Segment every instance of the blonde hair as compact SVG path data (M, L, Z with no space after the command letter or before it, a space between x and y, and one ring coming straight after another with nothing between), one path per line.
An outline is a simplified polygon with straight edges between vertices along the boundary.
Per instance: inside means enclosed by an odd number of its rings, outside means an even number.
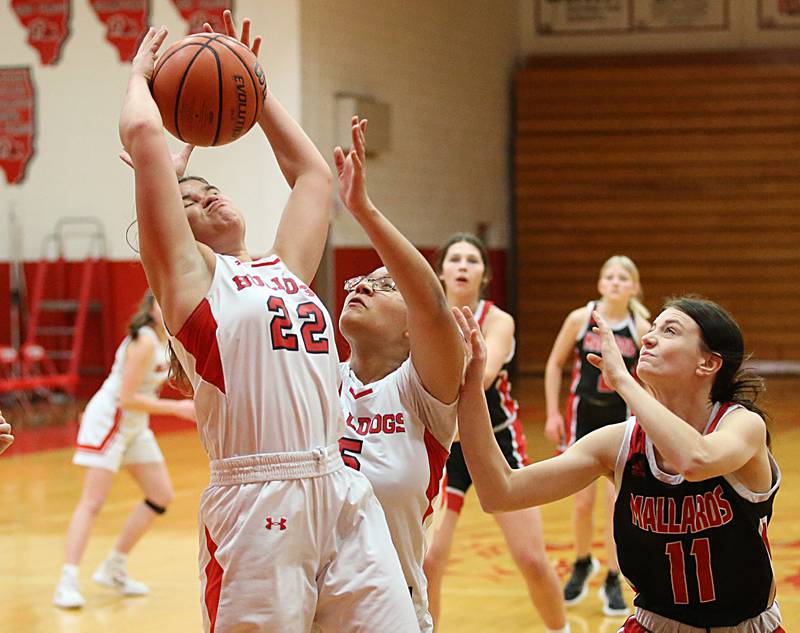
M614 255L605 261L600 270L600 278L607 268L616 265L623 267L631 276L632 280L639 285L639 292L629 300L628 307L635 314L648 321L652 315L643 303L643 295L639 272L637 267L630 257L623 255Z

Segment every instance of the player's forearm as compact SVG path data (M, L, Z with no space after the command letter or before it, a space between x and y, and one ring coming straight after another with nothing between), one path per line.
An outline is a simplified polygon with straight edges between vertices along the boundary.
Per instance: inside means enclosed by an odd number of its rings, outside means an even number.
M146 79L142 75L132 74L129 80L120 116L119 127L120 138L124 147L131 153L134 148L136 138L145 133L157 133L162 134L162 122L160 113L153 99Z
M369 209L350 210L366 233L375 249L397 285L410 311L414 311L414 318L447 319L449 325L451 318L445 296L438 278L428 262L417 249L373 204Z
M510 504L510 481L511 471L494 437L484 392L480 383L473 380L471 384L465 384L461 392L458 408L458 422L459 436L465 459L483 509L487 512L493 513L507 510Z
M301 127L272 94L268 92L259 123L272 148L281 171L289 186L293 188L299 177L317 177L328 181L332 180L330 168L314 144Z
M617 392L625 401L659 451L670 464L682 473L691 468L697 454L701 449L702 435L687 422L673 413L651 395L631 375L617 385Z

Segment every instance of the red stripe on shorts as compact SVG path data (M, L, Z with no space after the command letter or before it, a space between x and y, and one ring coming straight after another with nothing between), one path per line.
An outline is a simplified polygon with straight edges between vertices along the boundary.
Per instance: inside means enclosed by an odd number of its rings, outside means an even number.
M88 445L77 443L77 449L84 451L97 453L104 452L111 439L116 433L118 430L122 412L121 409L117 408L115 413L114 422L111 428L99 446Z
M215 557L217 546L211 537L207 527L205 527L206 545L211 558L205 568L206 579L205 598L205 603L210 623L210 633L214 633L221 591L221 587L224 570Z
M635 616L630 616L619 629L617 633L648 633L646 629L636 620Z

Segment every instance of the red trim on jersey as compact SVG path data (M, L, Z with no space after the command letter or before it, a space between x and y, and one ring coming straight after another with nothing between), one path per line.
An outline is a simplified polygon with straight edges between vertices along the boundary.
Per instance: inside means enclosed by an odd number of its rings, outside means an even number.
M215 557L217 546L211 537L208 528L204 526L207 548L211 558L205 568L206 580L205 597L205 604L210 623L210 633L214 633L216 622L220 598L222 581L224 570Z
M496 388L501 398L501 405L508 418L514 418L518 413L517 404L513 397L510 395L511 384L508 379L508 375L506 371L500 371L499 378L496 383Z
M629 460L635 454L645 454L646 448L646 441L645 443L646 436L643 429L637 421L635 422L631 433L629 451L627 458Z
M766 547L770 559L772 558L771 553L771 548L768 537L767 531L768 525L766 516L760 518L759 523L759 533Z
M482 300L483 306L482 310L477 323L482 330L484 322L489 311L491 307L495 302L487 300Z
M251 267L256 267L271 266L276 264L280 262L280 258L277 257L273 259L265 262L255 263L251 263Z
M358 399L365 396L370 394L374 391L370 388L365 390L358 393L357 394L351 386L349 389L350 393L354 399Z
M99 446L88 445L77 443L77 449L79 450L98 453L104 452L112 437L115 435L119 428L119 423L121 419L122 411L121 409L117 408L115 414L113 425L102 441Z
M522 461L522 465L525 466L529 465L529 462L526 450L527 447L526 440L521 422L518 417L509 427L512 436L512 440L516 445L516 451L519 455Z
M706 432L706 434L709 434L715 430L725 413L730 410L730 408L734 406L734 403L724 403L726 404L721 404L714 419L710 423Z
M564 422L564 434L563 445L564 449L559 451L560 452L571 446L574 441L573 435L574 417L575 400L579 397L575 393L571 392L567 400L565 412L566 414Z
M188 318L178 333L176 337L186 349L196 360L196 370L203 380L215 386L224 394L225 390L225 382L218 343L216 336L218 325L214 317L208 299L203 299Z
M424 522L433 510L432 502L438 493L441 480L445 465L449 456L449 451L439 443L437 439L425 427L424 434L424 442L428 458L429 472L429 480L426 492L426 496L428 500L428 504L421 521Z

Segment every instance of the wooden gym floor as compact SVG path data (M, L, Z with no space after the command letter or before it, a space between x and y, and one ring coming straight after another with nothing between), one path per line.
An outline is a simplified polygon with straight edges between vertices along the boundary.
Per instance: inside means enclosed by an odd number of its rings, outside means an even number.
M133 551L130 561L131 574L151 586L149 597L125 599L91 582L91 573L110 549L130 509L141 500L141 494L126 473L118 477L108 501L96 523L81 568L81 585L87 604L81 611L67 612L51 606L52 592L61 567L64 532L80 492L82 469L72 465L70 448L0 457L0 630L17 633L90 633L112 631L122 633L201 631L197 569L196 515L198 498L208 479L207 462L193 429L160 434L159 438L177 494L169 510ZM509 557L496 522L482 513L473 492L469 494L463 511L444 588L441 633L482 633L498 631L539 633L545 630L529 601L522 580ZM800 450L800 379L771 378L765 404L774 417L772 429L774 452L784 474L769 535L778 579L778 596L787 632L800 625L800 461L794 461ZM566 500L542 508L549 554L563 581L571 560L571 503ZM547 457L552 452L542 437L541 379L524 379L516 388L516 396L521 400L532 460ZM598 573L584 602L567 610L573 633L614 633L623 618L604 618L597 592L603 575ZM597 529L595 554L602 557L601 532ZM599 502L596 525L603 526Z

